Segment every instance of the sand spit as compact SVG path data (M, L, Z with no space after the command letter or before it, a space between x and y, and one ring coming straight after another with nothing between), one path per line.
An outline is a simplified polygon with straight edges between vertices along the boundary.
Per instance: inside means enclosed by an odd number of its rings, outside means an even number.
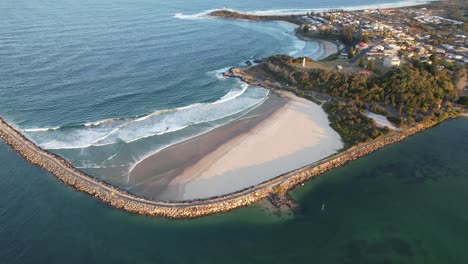
M269 195L275 193L274 187L280 185L286 190L290 190L300 183L331 169L341 166L350 161L371 153L387 145L398 142L412 135L437 124L433 122L418 125L389 135L363 145L357 146L292 172L282 175L263 183L238 192L221 197L187 202L171 202L153 201L135 196L115 187L91 177L77 170L67 161L38 147L5 122L0 117L0 137L19 154L28 161L44 169L65 183L73 187L77 190L88 194L112 206L132 213L178 219L185 218L192 218L229 211L239 207L246 206L266 198Z

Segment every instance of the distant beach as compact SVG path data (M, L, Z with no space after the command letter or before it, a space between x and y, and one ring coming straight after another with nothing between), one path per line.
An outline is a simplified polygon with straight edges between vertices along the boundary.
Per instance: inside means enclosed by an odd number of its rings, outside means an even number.
M316 39L310 41L315 41L319 43L320 50L321 50L323 54L320 56L318 60L321 60L326 58L338 52L338 47L335 43L328 41Z
M338 53L338 45L333 42L326 40L318 39L314 39L308 38L298 34L295 35L300 39L304 41L312 41L317 42L319 46L319 50L316 52L322 54L316 59L318 60L322 60L334 54Z

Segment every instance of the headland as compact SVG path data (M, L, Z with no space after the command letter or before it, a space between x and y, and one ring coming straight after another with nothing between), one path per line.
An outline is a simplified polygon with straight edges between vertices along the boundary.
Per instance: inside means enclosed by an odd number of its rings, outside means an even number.
M317 62L305 57L298 58L282 55L276 55L256 61L256 65L230 69L224 76L238 78L251 85L265 87L272 92L263 104L243 117L202 135L167 148L137 164L129 175L129 180L134 184L127 190L111 185L74 168L68 161L37 146L2 119L0 119L0 137L26 160L44 169L65 183L110 205L133 213L177 219L198 217L227 211L266 199L278 206L294 206L287 197L288 191L312 177L373 152L387 145L395 143L447 119L466 115L462 88L458 83L466 83L466 70L458 64L441 64L438 56L428 56L427 60L398 53L401 64L396 65L396 59L382 61L393 67L382 68L376 67L374 59L362 62L382 40L378 36L358 52L347 52L345 60L336 52L341 44L348 50L369 40L369 35L358 30L347 25L341 26L339 33L333 33L336 16L342 16L352 20L358 17L371 19L375 14L361 11L351 13L337 10L323 14L276 16L257 16L226 11L217 11L209 15L223 18L262 21L284 21L300 25L295 34L304 39L321 38L329 48L324 52L323 61ZM322 27L313 34L314 27L304 21L322 23ZM400 12L380 12L376 15L401 16ZM386 118L379 124L373 119L375 115ZM376 54L387 54L383 51L375 50ZM407 37L408 32L403 32L402 37Z

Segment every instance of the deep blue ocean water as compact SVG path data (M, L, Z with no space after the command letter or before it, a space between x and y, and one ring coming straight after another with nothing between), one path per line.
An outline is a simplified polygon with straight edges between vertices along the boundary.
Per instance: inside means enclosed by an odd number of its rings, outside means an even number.
M0 114L40 145L62 155L83 170L97 170L101 167L114 167L116 173L124 175L133 164L159 149L217 126L240 116L262 103L268 93L262 88L246 86L236 80L224 79L218 74L231 66L242 65L245 61L279 53L317 57L321 55L316 43L300 41L290 34L294 27L285 23L256 23L203 18L203 14L212 9L225 8L258 13L293 13L340 7L358 8L398 6L397 1L303 1L185 1L115 0L77 1L2 0L0 4ZM465 251L468 221L463 201L467 199L467 119L452 121L323 176L292 194L301 204L302 212L291 218L275 216L255 206L192 221L174 221L130 215L107 206L60 183L50 175L22 160L4 144L0 144L0 263L84 263L210 263L284 263L299 262L336 263L466 263L468 258ZM319 209L324 202L329 209L324 216Z
M199 2L142 0L134 1L116 1L112 0L84 1L70 0L66 1L1 1L0 6L0 107L0 114L40 146L63 156L84 171L124 187L129 173L137 162L168 146L208 131L229 121L240 117L263 102L269 92L259 87L249 87L236 80L222 78L220 73L233 66L241 65L247 60L260 58L275 54L307 55L318 59L322 54L316 42L302 42L291 34L295 26L285 23L256 23L205 18L204 14L213 9L228 8L241 11L271 13L290 13L326 9L334 7L361 8L393 6L396 1L384 0L368 2L357 0L327 3L315 1L235 1L203 1Z

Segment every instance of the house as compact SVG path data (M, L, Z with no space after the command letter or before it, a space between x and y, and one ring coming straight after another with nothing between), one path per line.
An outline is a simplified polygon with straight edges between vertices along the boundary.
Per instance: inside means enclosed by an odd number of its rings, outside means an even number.
M367 70L359 70L360 71L357 73L363 74L370 75L373 73L371 71Z
M370 50L373 52L380 52L384 51L385 48L383 47L385 46L379 45L375 46Z
M390 57L385 57L383 62L383 66L389 68L396 66L399 66L401 62L399 58L396 56L388 56Z
M368 47L368 45L367 44L363 42L359 42L356 46L356 49L364 49Z

